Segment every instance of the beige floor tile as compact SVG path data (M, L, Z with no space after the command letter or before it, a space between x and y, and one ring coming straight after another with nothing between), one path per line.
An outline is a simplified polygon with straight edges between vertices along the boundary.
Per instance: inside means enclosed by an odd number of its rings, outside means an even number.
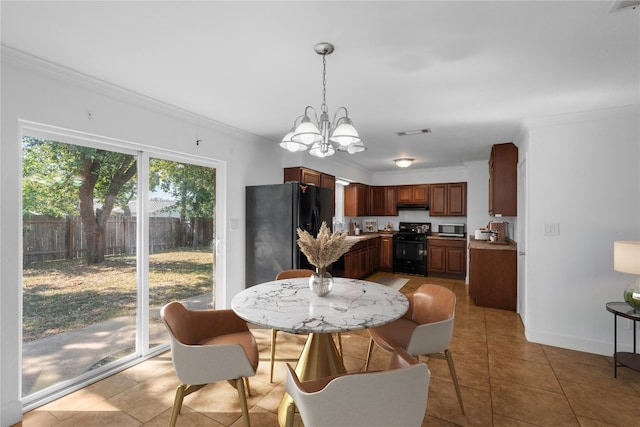
M557 393L562 393L562 390L553 370L549 364L529 361L525 360L491 355L489 362L490 379L504 381Z
M514 358L548 364L549 362L541 344L527 342L526 340L515 340L509 337L497 335L490 335L487 340L488 352L495 356Z
M619 393L597 387L593 387L582 384L567 382L562 381L562 386L572 407L577 415L586 418L600 421L620 426L627 426L638 425L640 418L640 396L634 393Z
M427 406L427 415L459 425L484 427L491 425L491 404L489 392L461 386L462 397L465 410L465 414L462 414L452 382L443 381L437 378L432 377L429 388L429 394Z
M61 423L56 425L60 427L109 427L113 426L126 427L133 427L142 426L141 422L125 412L119 411L93 411L89 413L83 412L79 413L73 417L67 419Z
M585 364L578 362L569 362L563 360L552 363L552 365L557 377L561 383L568 382L583 384L614 392L628 394L636 394L634 389L623 377L614 378L613 373L611 368L607 366Z
M491 378L491 397L493 412L504 416L531 423L540 426L579 426L578 422L565 395L522 385L511 382L501 381Z

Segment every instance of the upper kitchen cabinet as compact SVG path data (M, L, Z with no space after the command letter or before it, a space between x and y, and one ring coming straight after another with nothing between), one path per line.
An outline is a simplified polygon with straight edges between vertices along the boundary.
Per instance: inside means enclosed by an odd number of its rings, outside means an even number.
M398 216L397 207L397 186L384 186L384 207L383 216Z
M459 182L457 183L450 183L430 184L430 216L467 216L467 182Z
M503 143L492 146L489 164L489 214L493 216L499 215L506 216L517 216L517 174L518 148L512 143Z
M369 209L369 187L366 185L358 183L352 183L344 187L344 215L350 217L367 216Z
M331 175L326 174L310 169L302 167L291 167L289 168L284 168L284 182L293 181L297 181L303 184L308 184L326 188L331 188L335 190L335 177Z
M419 184L417 185L405 185L397 186L397 204L429 204L429 184Z
M385 207L385 187L381 186L370 186L369 189L369 206L368 215L376 216L380 216L384 215Z

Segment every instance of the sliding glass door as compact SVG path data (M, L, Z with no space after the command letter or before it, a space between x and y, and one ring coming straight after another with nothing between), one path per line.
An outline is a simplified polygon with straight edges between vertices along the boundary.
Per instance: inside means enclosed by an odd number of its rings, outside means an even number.
M194 308L212 308L214 297L216 169L173 155L160 155L100 141L35 132L33 137L26 132L23 138L23 284L22 396L26 404L43 401L58 392L85 384L113 370L135 362L166 348L168 338L159 316L160 308L169 301L179 300Z

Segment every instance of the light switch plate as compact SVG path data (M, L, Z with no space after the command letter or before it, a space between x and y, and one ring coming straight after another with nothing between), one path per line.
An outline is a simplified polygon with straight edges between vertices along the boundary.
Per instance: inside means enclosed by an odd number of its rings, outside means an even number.
M544 235L549 236L554 235L558 235L560 234L559 229L559 224L557 223L547 223L549 224L544 224Z

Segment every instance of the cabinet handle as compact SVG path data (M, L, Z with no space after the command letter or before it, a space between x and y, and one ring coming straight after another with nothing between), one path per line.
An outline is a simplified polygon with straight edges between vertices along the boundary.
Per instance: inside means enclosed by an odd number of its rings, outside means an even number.
M527 253L523 251L519 251L518 254L520 256L525 256L526 254Z

